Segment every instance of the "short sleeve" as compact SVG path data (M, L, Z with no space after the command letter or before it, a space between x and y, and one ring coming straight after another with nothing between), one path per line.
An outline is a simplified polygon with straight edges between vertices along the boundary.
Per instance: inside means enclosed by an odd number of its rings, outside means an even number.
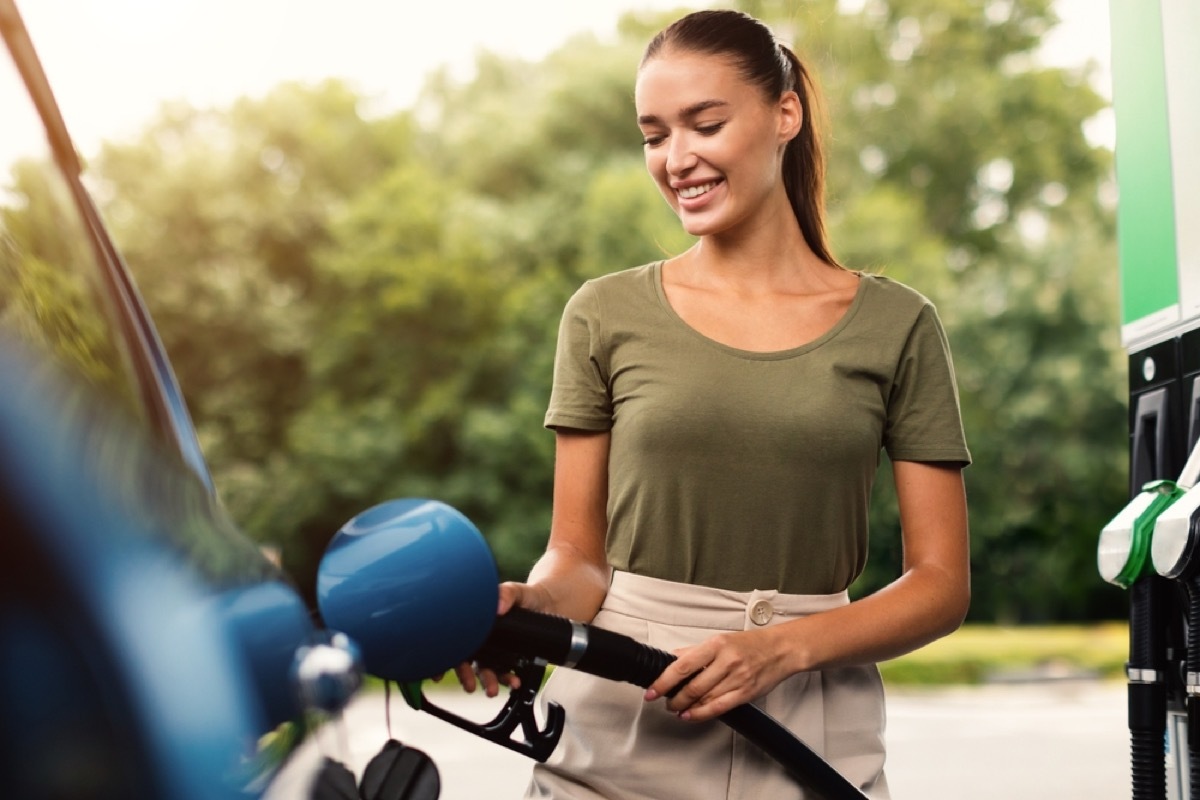
M949 343L933 306L927 303L920 310L902 351L889 397L883 445L892 460L970 463L971 459L966 443Z
M604 345L598 301L594 285L584 284L567 303L560 324L554 366L552 390L544 425L549 428L569 428L593 431L605 431L612 427L612 404L604 356Z

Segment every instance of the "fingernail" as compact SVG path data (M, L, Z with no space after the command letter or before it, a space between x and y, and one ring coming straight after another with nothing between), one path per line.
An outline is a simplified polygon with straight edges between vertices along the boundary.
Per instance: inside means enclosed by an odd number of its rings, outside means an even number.
M686 721L690 721L691 717L690 711L683 711L678 715L681 720Z
M652 701L658 698L659 694L653 689L649 689L645 692L644 699L647 701Z

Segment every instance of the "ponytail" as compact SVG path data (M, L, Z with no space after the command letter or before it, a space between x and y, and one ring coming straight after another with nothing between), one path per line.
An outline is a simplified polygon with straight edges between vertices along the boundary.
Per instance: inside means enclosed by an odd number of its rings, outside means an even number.
M807 243L818 257L833 266L841 266L830 250L824 221L825 179L825 160L821 141L822 129L820 116L819 94L810 75L796 55L785 45L777 44L790 79L784 81L799 97L803 115L801 128L797 135L786 145L782 169L784 184L789 201Z

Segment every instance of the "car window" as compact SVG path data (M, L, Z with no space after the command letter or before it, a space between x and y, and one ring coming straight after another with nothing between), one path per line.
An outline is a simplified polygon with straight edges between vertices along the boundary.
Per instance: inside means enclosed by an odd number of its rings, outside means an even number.
M90 428L86 452L80 453L113 488L114 495L130 514L147 519L147 528L170 540L214 587L224 587L280 578L280 572L230 522L204 480L190 480L178 452L172 453L146 404L134 367L135 358L123 333L112 293L106 289L104 268L98 260L85 221L51 153L42 122L8 52L0 52L0 215L0 351L16 348L24 360L56 365L67 374L70 397L60 396L52 401L78 424ZM0 371L0 392L7 377Z
M32 349L37 356L52 359L69 372L99 390L95 395L120 406L147 425L147 416L139 402L131 362L106 307L107 297L100 286L101 275L82 219L74 205L67 186L52 159L41 121L7 53L0 57L0 105L4 119L0 150L0 342Z

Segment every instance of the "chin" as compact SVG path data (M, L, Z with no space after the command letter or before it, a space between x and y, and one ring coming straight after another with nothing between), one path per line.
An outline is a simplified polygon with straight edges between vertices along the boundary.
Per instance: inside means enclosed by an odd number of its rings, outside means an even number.
M726 231L730 226L727 221L719 219L697 218L688 218L680 215L681 225L685 232L694 237L699 237L716 234Z

